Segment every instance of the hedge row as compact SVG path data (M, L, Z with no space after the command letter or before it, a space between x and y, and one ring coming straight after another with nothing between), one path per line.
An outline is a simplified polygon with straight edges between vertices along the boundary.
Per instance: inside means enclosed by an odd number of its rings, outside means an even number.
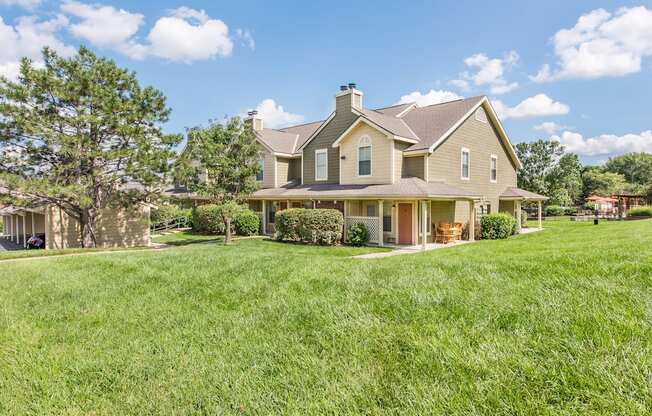
M192 220L193 230L199 233L214 234L224 234L225 228L221 213L221 206L213 204L208 204L195 207L192 212ZM232 224L233 229L231 231L239 235L248 236L258 234L260 227L260 217L256 213L243 206L242 210L237 213L233 219Z
M639 207L633 208L628 211L628 216L633 217L652 217L652 206L641 206Z
M491 213L493 214L488 214L481 217L481 239L504 239L516 233L517 231L517 223L514 217L506 213Z
M185 209L173 204L169 204L165 205L160 205L154 209L151 209L150 220L153 225L164 224L168 223L173 220L181 218L185 218L188 225L192 224L191 223L192 215L192 209Z
M340 211L333 209L315 209L293 208L277 212L275 218L276 233L275 238L281 241L300 241L305 243L325 245L334 245L338 244L342 237L343 216Z

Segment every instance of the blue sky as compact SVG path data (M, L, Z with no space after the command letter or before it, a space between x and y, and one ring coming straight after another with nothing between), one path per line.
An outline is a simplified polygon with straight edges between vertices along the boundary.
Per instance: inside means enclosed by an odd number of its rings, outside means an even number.
M424 105L459 96L489 95L513 142L555 137L590 164L627 151L652 151L652 111L648 102L652 92L652 1L548 1L530 5L519 1L445 1L381 2L322 1L306 2L254 2L159 1L155 2L99 1L0 0L0 72L12 77L19 55L38 59L38 49L47 44L68 55L81 43L137 72L142 83L156 86L165 93L173 113L165 131L181 132L186 128L258 107L270 126L325 119L333 108L333 97L341 83L356 82L364 94L364 105L373 108L413 99Z

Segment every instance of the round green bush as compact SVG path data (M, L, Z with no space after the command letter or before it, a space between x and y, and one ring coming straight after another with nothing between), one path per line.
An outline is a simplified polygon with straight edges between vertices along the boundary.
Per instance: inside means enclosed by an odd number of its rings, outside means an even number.
M505 239L514 233L516 228L516 221L514 217L506 213L491 213L493 214L488 214L481 217L481 239Z
M369 239L369 233L367 227L363 224L359 223L355 223L350 226L347 231L347 236L349 243L354 246L362 246L368 243Z
M191 224L192 209L185 209L173 204L162 204L151 210L150 217L151 224L156 225L161 224L165 224L177 219L185 221L187 225Z
M277 212L275 216L275 239L282 241L300 241L299 224L301 216L305 210L304 208L292 208Z
M195 207L192 213L192 222L193 230L200 233L213 234L224 234L225 228L220 212L220 206L213 204L208 204L206 205L202 205Z
M545 215L548 216L563 216L565 213L565 208L558 205L550 205L545 208Z
M238 235L246 236L250 236L258 234L260 227L261 223L260 218L255 212L249 209L244 209L235 216L234 220L234 224L235 230Z

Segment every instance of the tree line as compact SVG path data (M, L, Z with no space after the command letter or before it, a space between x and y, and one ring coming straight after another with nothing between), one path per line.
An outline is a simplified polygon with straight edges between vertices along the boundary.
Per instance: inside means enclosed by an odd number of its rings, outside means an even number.
M582 165L577 154L566 152L564 146L557 141L539 140L531 142L515 144L516 152L524 167L518 173L518 187L550 197L548 205L577 206L584 204L586 198L592 195L608 196L618 194L652 195L652 153L630 153L609 158L602 166Z

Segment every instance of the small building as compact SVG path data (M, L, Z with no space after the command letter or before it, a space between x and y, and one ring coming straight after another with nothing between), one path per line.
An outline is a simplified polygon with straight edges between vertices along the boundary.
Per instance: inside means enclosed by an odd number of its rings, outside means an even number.
M616 199L618 208L620 213L626 213L629 209L647 205L648 203L648 199L647 195L635 194L620 193L610 196L615 199Z
M596 211L601 214L615 214L618 207L618 200L615 198L603 196L596 195L592 195L587 198L587 201L593 202Z
M0 209L0 213L4 227L4 236L19 245L26 247L28 239L34 235L44 239L46 249L54 249L77 248L81 247L81 228L78 221L53 204L42 203L26 207L14 206L8 206ZM151 245L150 232L150 208L147 204L127 209L123 208L108 208L101 210L97 223L97 248L115 248L124 247L147 246Z

